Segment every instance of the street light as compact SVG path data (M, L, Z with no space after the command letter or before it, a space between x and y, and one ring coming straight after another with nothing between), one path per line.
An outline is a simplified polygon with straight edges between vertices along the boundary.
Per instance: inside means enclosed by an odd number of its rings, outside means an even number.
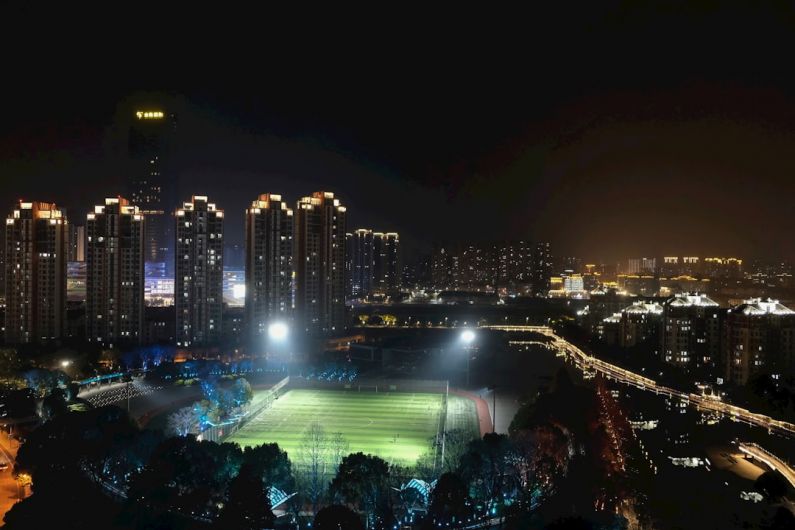
M72 362L68 360L64 360L60 363L63 368L64 368L68 367L71 363Z
M269 338L275 341L281 341L285 340L288 334L288 326L281 322L276 322L269 325L268 330L268 334Z

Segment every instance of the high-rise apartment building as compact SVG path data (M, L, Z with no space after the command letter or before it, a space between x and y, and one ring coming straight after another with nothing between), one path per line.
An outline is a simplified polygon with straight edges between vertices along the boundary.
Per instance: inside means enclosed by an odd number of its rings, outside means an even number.
M145 262L164 264L164 274L170 274L174 256L174 238L172 214L177 204L176 176L173 171L172 156L176 127L176 116L158 109L142 109L136 111L129 132L128 146L129 164L129 197L132 204L138 206L146 218L145 251Z
M533 294L536 296L545 294L549 287L549 283L552 273L552 267L553 259L549 242L539 242L534 244L533 243L531 256L532 260L530 267L530 281Z
M345 328L345 259L346 209L331 192L316 192L310 197L304 197L298 201L295 213L294 245L295 297L295 315L299 327L311 335L321 335L339 333Z
M346 233L346 260L347 286L348 296L352 298L362 298L368 296L371 292L373 287L374 271L373 230L361 228L351 233Z
M703 294L678 294L664 303L663 326L661 336L661 355L665 362L686 367L713 367L718 364L720 352L720 336L721 332L719 304Z
M60 339L64 335L66 316L66 276L68 225L64 212L52 203L19 201L15 210L7 217L5 235L5 292L6 298L5 321L5 338L7 343L28 343Z
M272 194L262 194L246 209L245 246L245 322L250 338L254 340L266 337L269 324L288 320L292 318L293 222L293 210L289 208L280 195Z
M208 201L207 196L194 196L175 212L176 227L175 286L176 338L178 346L206 345L218 342L221 338L223 295L223 240L224 212Z
M635 275L654 275L657 271L657 262L656 258L651 258L644 257L640 258L629 258L627 261L627 266L625 272L626 274Z
M398 234L393 232L385 233L373 232L373 282L371 291L383 294L395 291L400 287L400 273L398 252L399 238Z
M664 310L663 306L655 302L635 301L632 305L625 308L620 312L604 319L599 329L600 336L609 344L615 344L623 348L631 348L641 345L650 345L656 350L660 343L659 336Z
M682 264L680 262L680 258L676 256L667 256L663 258L659 273L661 277L667 278L676 277L681 275L682 268Z
M750 299L728 311L724 326L723 355L727 380L737 384L745 384L754 376L761 373L790 375L795 369L795 311L781 304L776 300L755 298Z
M734 280L742 278L742 259L729 257L713 257L711 258L704 258L702 266L703 274L707 277L717 279L729 279Z
M458 278L458 287L465 290L476 291L484 290L489 291L496 289L499 266L497 254L498 246L492 243L466 245L460 253L460 268Z
M430 267L431 287L436 290L440 290L453 289L457 287L460 273L460 266L461 260L451 246L443 245L439 245L434 248L430 261Z
M81 262L85 261L85 245L86 241L85 226L72 224L68 224L69 237L67 255L67 262Z
M144 338L144 273L145 221L138 207L130 204L126 198L105 198L105 204L96 206L86 219L86 338L90 341L111 345L122 343L140 343Z

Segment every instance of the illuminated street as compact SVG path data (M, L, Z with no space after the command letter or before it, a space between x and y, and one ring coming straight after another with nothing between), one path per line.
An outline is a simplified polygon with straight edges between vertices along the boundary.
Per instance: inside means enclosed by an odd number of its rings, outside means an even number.
M709 397L700 396L696 394L683 392L658 384L653 380L586 354L579 348L555 334L551 328L543 326L486 326L490 329L511 332L523 332L538 333L550 339L555 348L564 353L581 369L593 369L603 374L609 378L655 394L678 398L687 402L692 406L707 411L719 412L731 418L764 428L770 431L795 438L795 424L779 420L719 401Z

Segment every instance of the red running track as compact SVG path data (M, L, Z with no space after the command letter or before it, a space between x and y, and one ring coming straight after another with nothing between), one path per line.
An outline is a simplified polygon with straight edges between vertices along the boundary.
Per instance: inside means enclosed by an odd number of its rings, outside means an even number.
M450 389L450 393L462 397L470 399L475 402L480 429L481 437L492 432L492 424L491 417L488 405L481 397L475 394L461 390L454 389Z

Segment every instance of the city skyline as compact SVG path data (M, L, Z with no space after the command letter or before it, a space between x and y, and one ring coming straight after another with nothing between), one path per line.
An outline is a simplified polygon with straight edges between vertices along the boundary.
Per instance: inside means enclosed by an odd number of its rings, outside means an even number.
M510 6L387 7L301 6L300 15L281 5L111 5L111 10L79 4L7 3L0 8L4 53L0 134L0 274L0 525L4 529L177 530L600 529L793 530L795 523L795 221L791 202L795 169L795 2L548 1Z

